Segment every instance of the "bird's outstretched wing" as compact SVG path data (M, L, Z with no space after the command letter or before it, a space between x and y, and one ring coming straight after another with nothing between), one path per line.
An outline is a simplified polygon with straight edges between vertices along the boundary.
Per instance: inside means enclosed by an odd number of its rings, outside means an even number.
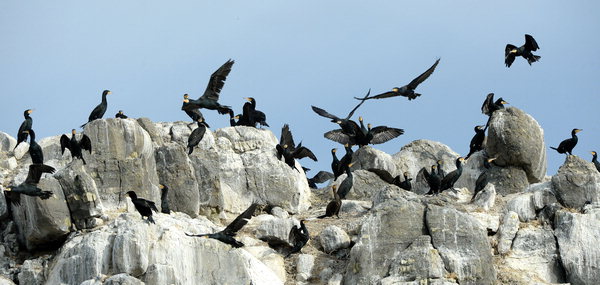
M80 141L80 145L83 150L86 150L90 152L91 154L92 150L92 144L90 139L87 135L83 134L81 139Z
M531 35L527 34L525 36L525 48L531 51L535 51L540 48L539 47L537 43L533 37Z
M70 140L67 136L63 134L60 138L61 152L61 154L64 154L65 149L67 149L71 150L70 145Z
M434 71L441 59L437 59L435 63L427 70L423 73L414 79L407 85L408 89L409 89L413 90L417 88L417 86L427 79Z
M494 93L489 93L483 103L481 109L482 113L486 115L491 115L489 107L494 101Z
M246 210L237 217L222 231L224 234L232 236L236 234L241 228L247 224L249 220L252 216L258 204L254 203L253 204L249 206Z
M346 119L350 119L353 115L356 110L368 99L371 90L369 89L367 94L362 98L360 99L361 101L358 105L353 108L347 116Z
M220 98L219 97L220 93L224 85L226 78L230 72L233 64L235 62L230 59L225 63L211 75L211 76L205 91L201 98L204 98L216 101Z
M299 159L303 158L308 157L314 161L318 161L316 157L313 152L309 149L303 146L301 146L294 151L293 157Z
M334 115L329 113L325 110L314 106L311 106L313 111L319 115L324 117L329 118L333 120L341 120L340 118Z
M370 143L373 144L380 144L386 142L399 136L403 134L404 130L402 129L386 127L387 126L377 126L371 130L373 137Z
M380 169L373 168L369 168L368 171L372 172L379 176L381 179L390 184L391 184L394 182L394 178L388 171Z
M295 144L293 138L293 136L290 130L289 131L289 126L288 124L284 124L284 125L282 128L280 140L279 144L283 146L287 144L288 148L294 149L295 148Z
M44 164L30 164L29 169L27 177L25 181L25 183L30 184L38 184L43 173L54 173L56 169L52 167Z
M510 52L515 49L517 49L517 47L511 44L507 44L505 48L505 65L508 67L510 67L514 61L515 59L515 53Z
M313 182L318 184L323 183L329 180L334 178L334 176L331 172L325 171L320 171L312 178L311 179Z
M337 142L341 144L349 144L351 140L350 136L344 133L342 129L338 129L330 131L329 131L324 134L324 137L330 140Z

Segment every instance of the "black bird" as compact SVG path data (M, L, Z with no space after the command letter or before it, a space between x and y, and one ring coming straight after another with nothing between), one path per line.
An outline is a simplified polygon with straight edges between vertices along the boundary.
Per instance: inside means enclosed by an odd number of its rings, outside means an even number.
M330 172L326 171L319 171L316 175L309 179L307 179L310 188L316 189L318 188L316 184L324 183L325 182L329 180L334 179L334 175Z
M485 168L481 174L478 177L475 184L475 187L471 201L475 199L476 194L478 193L486 187L488 183L488 171L491 167L491 162L497 158L484 158L483 163L483 164Z
M301 143L297 146L296 146L291 132L287 123L283 125L280 140L280 142L276 145L277 157L280 161L283 156L285 161L291 168L295 169L295 159L301 159L307 157L315 161L317 161L316 157L311 150L301 145Z
M23 132L29 134L30 138L30 143L29 148L28 150L33 163L36 164L43 164L44 160L43 152L41 147L35 140L35 133L32 128Z
M184 102L182 108L183 111L202 108L212 110L217 110L219 114L228 114L230 107L219 104L218 100L226 78L230 72L234 62L233 60L229 60L212 74L203 95L196 100L189 99L184 97Z
M262 111L256 110L256 102L254 98L250 97L245 98L248 102L243 105L243 113L239 120L237 124L242 125L254 127L258 124L261 126L265 126L270 127L266 121L266 115Z
M219 232L211 234L201 234L197 235L187 234L186 235L194 237L206 237L216 239L233 247L238 248L245 245L234 238L236 234L242 227L246 225L251 218L258 204L253 203L241 214L237 217L223 230Z
M397 186L405 190L411 191L412 187L411 182L409 182L413 179L408 177L408 172L403 172L404 181L400 181L401 179L400 175L393 177L388 171L380 169L371 168L367 170L371 172L372 172L379 176L381 179L390 184L396 185Z
M364 99L356 106L349 113L346 118L340 118L334 115L329 113L325 110L311 105L313 111L319 115L323 117L330 118L333 123L339 124L344 133L350 136L353 136L357 134L361 131L357 123L349 119L353 116L353 115L356 110L364 103ZM367 94L363 99L367 98L370 93L370 89Z
M43 164L30 164L28 174L26 180L18 186L10 186L6 188L4 193L7 199L14 205L20 205L20 195L37 196L44 200L50 198L54 194L50 191L43 191L39 188L37 186L43 173L53 173L56 171L53 167Z
M115 118L124 119L130 118L126 116L124 112L123 114L123 110L119 110L119 112L115 114Z
M342 168L340 166L340 162L336 155L337 149L335 148L334 147L331 151L332 157L332 161L331 166L332 172L334 176L334 180L342 174L343 172Z
M457 158L455 162L457 169L445 175L441 181L441 182L440 190L443 191L452 188L456 182L460 177L462 174L463 166L462 168L462 163L465 159L462 157Z
M236 121L237 120L239 120L240 116L238 115L239 116L234 116L234 111L230 109L228 112L228 113L230 117L230 126L232 126L233 127L238 125Z
M482 113L489 116L488 120L484 129L484 131L488 128L491 118L492 114L496 111L502 109L504 109L504 105L508 103L501 97L494 101L494 93L489 93L486 97L486 98L481 108Z
M196 147L200 142L204 136L206 131L206 129L208 126L202 118L201 118L197 120L197 122L198 127L197 128L193 130L188 139L188 145L187 143L188 150L188 154L192 154L194 147Z
M15 145L15 149L22 142L26 141L28 137L28 133L24 131L29 130L32 128L32 119L30 115L33 111L32 109L28 109L23 112L25 119L20 126L18 131L17 138L17 144Z
M443 169L442 168L443 160L437 160L436 165L437 169L437 173L440 179L443 179L445 177L445 173Z
M379 144L384 143L401 135L404 133L404 129L393 128L385 126L378 126L373 129L370 123L365 130L362 121L362 117L358 117L361 125L360 131L353 135L348 135L341 129L334 130L324 133L325 138L332 140L342 144L358 145L360 147L370 144Z
M330 217L337 216L338 219L339 217L339 212L341 208L342 204L341 198L337 191L337 187L336 185L332 185L332 190L334 198L333 200L328 203L325 214L317 217L319 219L325 218L326 217Z
M160 184L159 187L161 190L161 213L170 214L171 210L170 212L169 204L168 195L169 188L166 186L162 184Z
M345 172L347 167L352 162L353 152L353 151L350 145L345 145L346 154L343 156L341 160L338 160L338 159L336 155L337 149L332 149L331 151L333 158L333 160L331 164L333 175L334 173L334 180L336 180L339 176Z
M64 154L65 149L69 149L70 152L73 159L76 158L82 159L84 165L86 162L82 155L82 150L87 150L91 154L92 149L91 140L87 135L83 134L79 142L76 138L76 130L72 128L72 135L70 139L67 136L63 134L60 139L61 150L61 154Z
M591 152L591 153L593 156L592 161L598 171L600 172L600 162L598 162L597 157L597 153L594 151Z
M430 191L425 194L433 194L435 195L439 193L440 188L442 179L439 174L436 170L438 168L437 165L432 165L431 168L431 172L428 172L426 168L424 167L420 170L417 176L423 176L425 179L430 188Z
M394 87L391 91L365 98L354 98L360 100L377 99L381 99L391 97L402 96L406 97L410 100L415 99L422 94L414 92L418 85L425 81L434 71L438 64L441 59L437 59L435 63L427 70L423 73L414 79L408 84L402 87Z
M300 252L301 250L306 244L309 241L310 237L309 233L304 223L309 221L303 219L299 221L301 226L294 225L291 229L288 238L292 246L291 250L289 252L286 256L287 257L294 253Z
M578 138L576 134L581 131L583 130L581 129L573 129L571 133L571 138L563 140L559 145L558 148L552 147L549 148L556 150L557 152L562 154L567 153L572 156L572 151L573 149L576 145L578 141Z
M474 153L483 149L483 143L485 139L485 126L481 126L479 125L474 128L475 134L470 142L470 150L468 154L465 158L466 159L467 159Z
M96 106L90 114L88 120L88 122L80 126L83 128L87 123L97 119L101 119L104 115L107 109L107 101L106 96L112 92L108 90L104 90L102 94L102 100L100 104Z
M349 193L353 186L353 176L352 172L351 167L353 164L352 162L345 167L345 171L347 175L347 176L340 184L337 192L339 195L341 199L345 199L346 195Z
M531 35L525 34L525 44L518 48L511 44L507 44L505 48L505 63L507 67L511 66L517 56L521 56L526 59L530 66L534 62L538 61L541 57L533 54L532 51L538 51L539 47L536 41Z
M141 214L142 218L147 216L147 220L152 223L156 223L155 222L152 217L152 211L157 212L158 212L158 210L154 202L145 199L139 198L138 198L136 193L133 191L128 191L126 194L130 197L137 211Z

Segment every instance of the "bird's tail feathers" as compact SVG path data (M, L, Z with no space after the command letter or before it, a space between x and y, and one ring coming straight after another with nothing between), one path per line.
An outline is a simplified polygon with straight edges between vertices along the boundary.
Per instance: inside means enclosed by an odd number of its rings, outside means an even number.
M409 95L408 99L410 100L408 101L415 99L420 96L422 95L419 93L415 93L411 95Z
M328 214L323 214L325 215L318 216L317 219L322 219L328 216L326 215Z
M536 62L540 60L541 58L541 56L533 55L533 56L527 59L530 66L533 62Z
M155 224L155 222L153 218L151 217L153 216L148 216L148 221L154 224Z
M219 114L224 115L229 114L230 110L231 112L232 110L230 106L226 106L222 105L218 107L217 110Z
M550 148L555 150L558 151L558 149L554 147L550 146Z
M188 155L191 155L193 151L193 147L190 146L188 151Z

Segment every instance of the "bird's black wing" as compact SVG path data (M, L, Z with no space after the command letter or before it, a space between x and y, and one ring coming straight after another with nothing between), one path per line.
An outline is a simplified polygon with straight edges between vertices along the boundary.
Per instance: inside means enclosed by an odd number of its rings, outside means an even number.
M454 185L450 185L451 181L452 181L459 175L458 171L455 170L445 175L441 181L441 186L440 190L444 190L448 189Z
M132 202L135 205L139 205L145 208L148 208L156 212L159 212L154 202L145 199L139 198L135 199L133 199Z
M313 111L319 115L324 117L329 118L333 120L341 120L340 118L334 115L329 113L325 110L314 106L311 106Z
M435 63L427 70L416 78L414 79L407 85L408 89L409 89L413 90L417 88L417 86L427 79L434 71L438 64L440 60L441 59L437 59Z
M303 158L308 157L314 161L317 161L317 159L313 152L309 149L303 146L301 146L294 151L293 156L295 158L299 159Z
M379 126L377 127L376 127L371 130L373 135L373 137L370 143L373 144L380 144L386 142L399 136L403 134L404 130L402 129L386 127L387 126Z
M12 191L4 191L5 196L7 201L11 204L17 206L21 205L20 200L20 193Z
M71 152L71 141L67 135L64 135L60 136L60 148L61 154L65 154L65 148L70 150Z
M279 159L280 161L282 156L284 152L283 146L282 148L281 144L277 144L276 147L278 161Z
M211 76L205 91L201 98L204 98L216 101L220 98L219 97L220 93L224 85L226 78L230 72L233 64L235 62L230 59L225 63L211 75Z
M288 239L291 245L295 245L296 243L302 239L300 227L299 227L296 225L294 225L291 229L288 236Z
M290 130L289 131L289 126L288 124L284 124L284 125L282 128L281 136L279 144L282 146L287 145L292 151L295 147L295 144L293 138L293 136Z
M431 179L431 175L428 170L424 167L417 173L417 181L424 180L418 178L423 177L426 182L429 183L430 179Z
M537 43L533 37L531 35L527 34L525 36L525 48L531 51L535 51L540 48L539 47Z
M222 231L224 234L232 236L236 234L242 227L246 225L251 218L258 204L254 203L253 204L249 206L246 210L237 217Z
M92 144L90 139L87 135L83 134L81 139L80 142L81 149L86 150L88 150L91 154L92 150Z
M388 171L380 169L373 168L369 168L368 171L372 172L379 176L381 179L390 184L391 184L394 182L394 178Z
M344 145L350 143L351 139L342 129L338 129L330 131L329 131L324 134L324 137L328 139L339 143Z
M350 119L353 115L356 110L364 103L369 96L371 91L370 88L367 94L366 94L364 98L362 98L360 103L352 109L348 115L347 114L346 120Z
M505 65L508 67L510 67L514 61L515 59L515 54L511 52L512 50L517 49L517 47L511 44L507 44L505 48Z
M490 115L491 114L489 106L494 103L494 93L489 93L486 97L486 98L482 105L481 109L482 113L486 115Z
M391 91L390 91L376 95L373 96L367 99L379 99L392 97L397 96L399 96L399 93Z
M44 164L30 164L29 169L27 177L24 183L31 184L38 184L43 173L54 173L56 169L52 167Z
M311 180L315 183L323 183L329 180L334 178L334 176L331 172L325 171L319 171Z

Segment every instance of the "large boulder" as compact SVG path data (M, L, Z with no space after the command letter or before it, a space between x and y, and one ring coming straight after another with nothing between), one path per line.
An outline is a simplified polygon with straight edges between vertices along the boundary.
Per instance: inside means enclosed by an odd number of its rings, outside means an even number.
M509 166L501 167L494 166L488 170L488 178L490 183L494 184L496 192L501 195L506 195L514 193L518 193L523 191L527 188L529 184L526 172L522 169L518 167L513 166Z
M544 142L544 131L534 118L517 108L512 107L494 112L490 122L485 150L492 157L497 157L494 163L500 166L507 167L507 166L518 167L524 171L530 183L540 182L544 177L546 173L546 148Z
M447 146L441 143L429 140L421 139L412 142L402 147L400 151L392 156L397 164L398 173L409 172L409 177L415 177L420 170L424 167L429 170L431 166L435 164L438 160L442 160L442 169L447 173L455 169L455 160L459 155Z
M595 168L593 164L575 155L568 155L564 163L559 169L557 174L552 177L552 185L556 192L557 198L565 207L580 209L587 201L594 203L600 202L600 174Z
M384 152L371 147L372 146L366 146L360 148L354 152L353 158L352 160L354 164L352 167L353 170L362 169L366 170L370 168L382 169L387 171L394 176L403 174L397 171L396 163L392 156Z
M13 149L16 145L17 140L11 136L6 133L0 131L0 153L8 152L13 150Z
M399 252L397 256L393 258L393 261L390 266L389 273L390 276L394 276L398 279L404 281L413 281L425 282L422 280L443 278L447 272L445 270L443 261L437 250L431 245L431 237L427 235L423 235L414 240L414 241L406 250Z

